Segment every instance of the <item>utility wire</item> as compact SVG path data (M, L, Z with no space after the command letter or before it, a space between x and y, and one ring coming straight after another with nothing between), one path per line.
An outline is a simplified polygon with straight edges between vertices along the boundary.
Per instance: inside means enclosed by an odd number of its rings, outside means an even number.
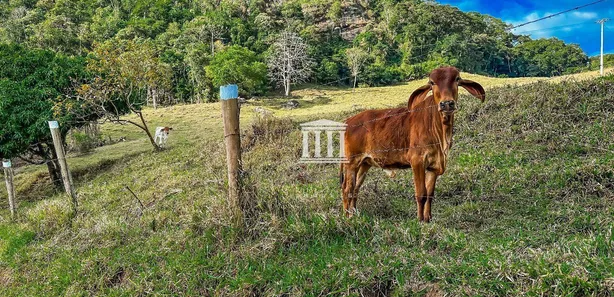
M602 2L606 1L608 0L599 0L587 4L570 9L560 12L550 15L534 20L527 22L514 26L509 30L511 30L533 23L547 19L572 11L580 9L589 6Z

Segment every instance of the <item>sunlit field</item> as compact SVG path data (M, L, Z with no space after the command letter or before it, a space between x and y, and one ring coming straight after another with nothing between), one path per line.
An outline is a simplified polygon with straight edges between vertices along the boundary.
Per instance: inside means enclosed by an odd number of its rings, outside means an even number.
M143 133L133 126L106 124L102 127L103 136L127 141L101 147L86 155L71 154L68 162L73 172L80 203L79 215L71 220L68 196L53 189L44 166L25 166L15 170L19 217L11 223L4 189L0 194L0 296L135 296L139 295L238 296L519 296L611 296L614 288L614 97L612 75L600 79L597 72L554 78L492 78L467 74L462 77L480 82L488 90L485 104L462 92L449 168L438 183L431 224L416 221L411 171L403 171L391 180L380 169L371 170L357 203L362 214L348 220L342 215L337 165L297 164L301 149L300 123L323 118L339 121L364 109L394 107L405 104L412 91L425 83L425 79L387 87L362 88L304 87L292 92L300 108L289 110L280 107L289 99L273 96L250 99L241 108L246 199L250 202L245 229L233 229L227 207L225 155L220 103L174 106L145 111L149 127L173 126L168 149L156 154ZM271 113L264 117L254 110L261 107ZM143 203L143 209L127 189L131 189Z

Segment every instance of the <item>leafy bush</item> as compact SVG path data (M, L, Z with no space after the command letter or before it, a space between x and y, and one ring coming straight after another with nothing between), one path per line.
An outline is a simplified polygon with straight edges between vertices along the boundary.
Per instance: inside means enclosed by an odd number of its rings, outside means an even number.
M371 86L377 86L386 85L398 82L402 80L402 77L400 69L396 67L393 67L381 64L372 64L366 66L362 74L361 73L362 82Z
M549 39L527 40L514 48L514 53L517 57L514 63L517 76L551 76L560 75L567 72L576 71L568 68L580 67L584 67L589 60L586 55L579 46L574 44L568 45L556 38Z
M249 97L263 94L267 89L268 80L267 79L267 68L265 64L260 61L255 53L246 48L239 46L231 46L221 52L216 54L211 61L210 65L206 67L207 75L211 77L215 87L230 84L237 84L241 95Z
M70 143L71 149L74 149L77 153L82 154L88 153L92 151L96 147L97 147L99 142L99 138L95 136L91 136L84 132L77 131L70 134L70 139L71 139Z
M420 64L415 64L411 65L407 64L404 64L399 67L399 71L401 72L403 78L413 80L422 78L428 75L429 71Z
M254 118L250 128L243 133L242 138L242 146L245 151L250 149L259 142L271 142L277 140L283 140L284 137L295 129L297 124L288 118L279 118L269 115L259 115Z
M335 62L330 60L331 59L326 58L319 64L315 70L315 76L316 80L320 83L324 83L333 82L339 79L340 73L340 69L339 64Z

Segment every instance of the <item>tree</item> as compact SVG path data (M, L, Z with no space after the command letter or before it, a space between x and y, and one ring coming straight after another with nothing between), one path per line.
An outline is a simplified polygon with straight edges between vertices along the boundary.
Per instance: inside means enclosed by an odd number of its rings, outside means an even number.
M24 6L19 6L5 12L6 17L0 24L0 42L13 42L19 44L25 41L27 37L26 33L26 29L28 24L27 19L28 9Z
M363 50L359 48L355 47L346 50L346 54L347 60L348 65L354 78L353 87L356 88L357 77L361 70L363 65L368 58L368 54Z
M94 50L94 56L88 62L88 69L96 75L91 81L78 87L78 99L82 106L96 114L97 118L120 124L132 124L145 132L155 150L160 150L148 128L146 121L143 115L142 108L147 102L147 97L151 95L152 91L164 93L166 89L170 87L170 71L168 67L159 61L151 44L147 42L136 43L131 41L126 42L124 46L116 47L114 41L97 46ZM139 117L139 122L123 118L122 116L131 112Z
M531 41L530 36L511 34L510 25L497 18L473 12L466 13L451 5L439 5L436 1L414 0L369 0L351 1L331 0L277 1L251 0L230 1L214 0L161 0L155 1L133 0L93 1L76 0L0 0L0 42L11 42L30 47L44 48L71 55L90 55L96 43L103 43L109 40L140 43L145 39L154 40L155 55L169 67L171 82L170 88L148 94L148 99L158 104L157 96L189 102L211 101L215 99L211 78L206 75L205 68L213 57L224 49L218 45L245 47L260 57L272 58L281 51L271 48L284 29L299 34L304 44L308 44L309 73L295 82L296 74L288 74L279 63L270 75L281 86L289 90L292 83L309 80L314 83L351 82L351 75L345 50L355 45L368 53L369 62L360 69L361 82L370 85L383 85L411 78L420 78L441 63L452 64L463 71L498 76L551 75L583 70L586 60L576 53L582 51L567 44L560 48L551 41L547 48L524 43ZM570 55L573 61L556 64L566 55ZM290 83L283 77L285 72L290 78Z
M215 86L219 86L231 83L238 84L241 93L248 96L262 94L266 90L267 76L267 69L265 64L259 61L255 53L245 48L238 46L231 46L220 52L213 58L209 66L206 67L207 76L211 77L212 81Z
M148 40L140 43L128 42L126 49L121 55L119 63L119 70L125 78L132 80L138 89L146 91L146 103L152 102L153 108L156 109L159 102L166 93L166 90L170 89L172 77L171 76L172 70L168 64L161 62L152 42Z
M287 31L283 31L270 50L270 54L268 62L269 74L272 80L284 87L285 92L285 96L289 96L290 92L291 84L303 82L308 79L311 73L312 62L309 57L308 52L308 47L304 40L295 33Z
M516 58L514 62L514 66L519 76L549 76L560 75L564 73L566 69L574 67L581 67L586 66L588 58L584 52L576 45L568 45L556 38L551 38L547 39L529 40L519 45L514 48Z
M198 103L203 102L205 98L209 99L213 98L212 94L211 80L206 76L205 66L209 64L210 57L207 53L207 48L206 44L199 43L197 44L192 44L188 49L184 60L189 69L188 70L188 77L192 85L193 94L192 95L192 102L196 101Z
M210 45L211 55L213 56L215 53L215 41L219 39L225 31L224 27L220 25L211 23L206 24L203 29L207 32L210 37Z
M52 120L58 120L61 124L62 138L71 128L80 127L88 122L80 119L92 120L93 116L89 112L78 107L75 101L66 99L72 92L71 86L73 81L83 79L87 76L84 59L78 58L71 58L50 51L29 49L16 45L0 45L0 124L0 159L16 157L33 164L46 164L51 179L56 187L62 188L60 170L47 121ZM74 106L71 110L58 108L59 105Z
M204 15L195 18L188 23L188 27L187 29L196 35L195 37L202 42L206 40L208 41L210 48L210 55L215 56L215 42L221 38L227 31L225 27L225 21L227 17L223 11L217 10L210 10Z

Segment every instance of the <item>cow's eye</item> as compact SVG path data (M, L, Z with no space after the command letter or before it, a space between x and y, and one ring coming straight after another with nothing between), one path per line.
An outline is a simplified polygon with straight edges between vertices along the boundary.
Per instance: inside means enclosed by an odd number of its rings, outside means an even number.
M456 79L457 83L458 82L462 79L461 78L459 75Z

